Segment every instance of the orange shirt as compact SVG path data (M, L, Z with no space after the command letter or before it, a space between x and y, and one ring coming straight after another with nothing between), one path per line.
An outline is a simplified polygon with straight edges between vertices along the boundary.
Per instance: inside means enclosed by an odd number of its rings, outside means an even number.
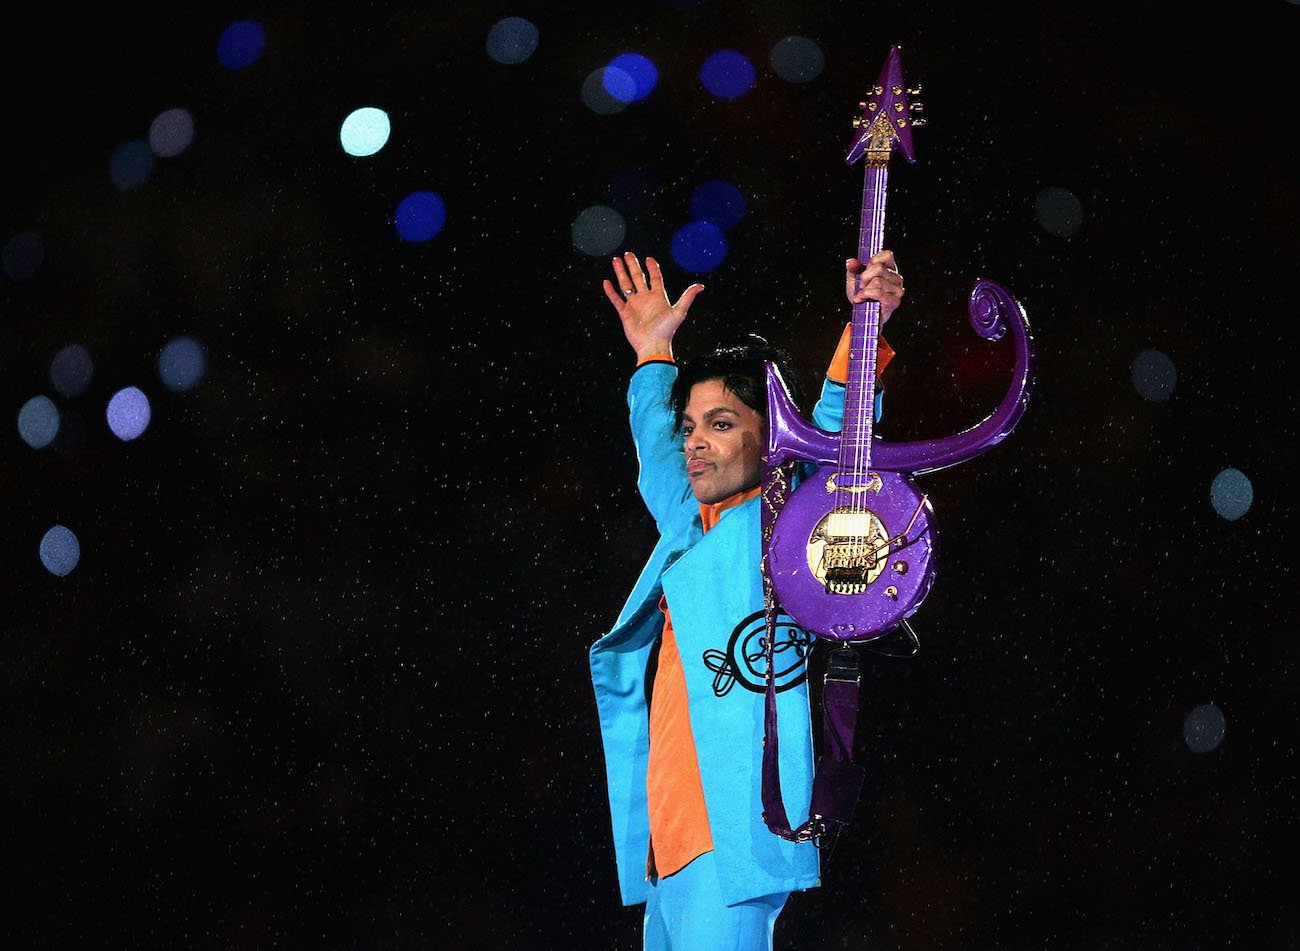
M713 847L691 725L684 670L666 600L662 596L659 603L665 619L651 702L649 734L650 742L647 782L651 847L647 862L647 875L670 876ZM761 487L754 487L711 505L700 505L703 529L706 533L716 524L722 512L758 495Z

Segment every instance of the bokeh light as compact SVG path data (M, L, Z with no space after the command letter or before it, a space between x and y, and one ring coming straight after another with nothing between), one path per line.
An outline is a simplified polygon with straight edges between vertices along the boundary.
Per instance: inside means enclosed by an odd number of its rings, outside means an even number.
M717 98L725 100L734 100L744 95L755 85L756 73L754 66L746 56L736 50L721 50L709 56L701 66L699 75L702 83L707 91Z
M580 99L591 111L599 115L613 115L626 108L629 100L617 98L608 91L608 87L621 88L630 93L635 90L635 81L621 70L613 69L609 67L601 67L591 72L584 81L580 91ZM611 72L615 75L606 78L606 72Z
M24 231L12 235L5 244L0 256L5 274L16 282L26 282L34 277L44 260L44 245L41 236L36 231Z
M611 96L624 102L640 101L650 95L658 82L658 71L653 62L643 55L630 52L619 55L609 62L602 78L606 90Z
M705 273L713 270L724 261L727 251L727 241L721 229L710 221L693 221L681 227L675 234L670 246L673 259L682 268L697 273Z
M130 441L140 436L149 425L151 417L151 407L147 397L138 387L126 387L115 393L110 400L106 412L107 422L112 432L123 441Z
M634 163L618 169L611 175L609 191L612 202L621 209L628 212L643 211L651 207L660 190L660 179L654 170L647 164Z
M1132 362L1130 370L1132 383L1136 390L1144 399L1154 402L1162 402L1168 399L1173 392L1176 382L1176 368L1173 361L1168 355L1157 349L1146 349L1139 353Z
M81 394L87 389L93 377L94 367L93 360L88 350L80 344L70 344L60 349L51 360L50 376L53 387L65 398L72 398Z
M119 145L113 152L110 158L109 175L111 181L120 191L129 191L137 189L147 182L153 170L155 162L154 154L148 142L141 140L130 140Z
M223 30L218 41L218 60L227 69L243 69L255 63L263 54L266 43L266 37L264 29L258 22L250 20L242 20L231 23Z
M173 157L182 153L192 144L195 130L193 118L188 110L181 108L172 108L157 115L150 126L148 139L151 150L157 157Z
M712 222L724 231L729 229L738 223L743 216L746 204L743 196L735 185L725 180L711 180L701 184L694 189L690 202L690 210L694 219Z
M1220 745L1226 732L1226 719L1220 708L1212 703L1205 703L1194 708L1185 719L1183 729L1184 739L1191 752L1202 753L1213 751Z
M1081 202L1070 190L1055 186L1044 187L1038 194L1035 203L1035 219L1043 230L1049 234L1060 237L1071 237L1078 234L1082 227L1083 211Z
M57 436L59 427L59 412L57 407L49 397L38 395L27 400L20 408L17 419L18 431L24 442L34 449L41 449L49 445Z
M774 45L770 54L770 61L774 71L781 79L793 83L806 83L820 75L824 68L825 62L823 51L815 41L805 36L793 35L783 38Z
M496 62L508 65L520 63L530 58L536 50L539 40L539 29L530 21L521 17L511 16L497 21L488 32L485 46L487 55Z
M160 379L167 388L175 392L182 392L192 389L200 381L206 370L206 359L202 346L191 337L182 336L173 339L166 344L160 353L157 362L157 371Z
M80 547L78 538L70 529L61 524L55 524L43 535L39 545L39 556L45 568L51 573L60 577L68 575L78 564L80 557Z
M345 118L340 129L340 142L345 152L356 157L363 157L375 154L383 148L388 141L391 130L389 118L385 111L376 107L369 106L356 109Z
M439 194L428 190L421 190L409 194L400 201L395 214L394 224L400 238L406 242L419 243L428 241L440 233L445 224L447 214L445 202Z
M574 246L583 253L593 256L601 256L611 254L621 246L626 236L626 222L622 214L615 209L604 205L594 205L585 209L578 214L571 227L571 235Z
M1211 501L1214 509L1224 519L1234 521L1245 515L1253 503L1253 486L1247 475L1235 468L1228 467L1218 473L1212 482L1210 489Z

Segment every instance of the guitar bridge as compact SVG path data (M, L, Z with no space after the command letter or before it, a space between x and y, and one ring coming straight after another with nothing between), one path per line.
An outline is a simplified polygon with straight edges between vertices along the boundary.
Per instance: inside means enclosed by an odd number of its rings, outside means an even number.
M843 507L832 510L816 526L810 538L807 551L809 568L823 585L828 594L847 595L863 593L884 569L890 550L889 537L880 518L870 510L853 507Z
M828 545L823 554L825 588L828 594L861 594L879 571L877 565L879 558L874 556L875 546L856 540L848 543L842 542Z

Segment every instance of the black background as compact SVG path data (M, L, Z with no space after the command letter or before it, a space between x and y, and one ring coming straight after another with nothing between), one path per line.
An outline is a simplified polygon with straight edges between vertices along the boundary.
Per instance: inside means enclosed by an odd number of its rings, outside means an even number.
M858 752L869 773L857 816L825 868L823 888L792 898L776 929L780 948L1295 948L1300 937L1293 892L1297 662L1291 504L1295 425L1297 5L1281 0L1247 4L707 3L698 6L540 3L74 9L56 4L11 19L0 46L5 129L0 237L38 232L45 259L30 281L0 277L0 384L10 421L0 432L5 607L1 632L5 946L639 948L639 913L619 905L586 647L610 626L654 539L636 493L623 396L632 356L599 286L609 262L575 249L569 227L626 164L647 164L661 185L649 209L628 213L627 248L662 258L672 295L698 277L706 286L678 340L681 355L735 330L762 332L791 349L806 388L815 388L845 321L840 261L854 251L862 169L843 165L857 100L895 42L928 111L914 164L893 163L887 233L909 290L886 335L895 348L880 435L892 440L947 436L989 414L1008 383L1011 348L975 339L963 316L971 282L988 275L1013 290L1033 324L1038 372L1027 414L1009 439L973 461L924 477L942 543L935 586L916 617L920 655L867 662ZM733 180L749 202L721 267L703 276L682 271L667 254L696 184ZM195 115L196 142L130 191L110 183L109 154L176 105ZM654 94L615 115L597 116L578 97L587 74L628 49L650 56L661 72ZM732 103L707 96L696 70L718 48L740 49L759 67L756 88ZM398 199L420 188L445 196L447 227L423 245L399 241L391 222ZM200 339L210 362L197 389L170 393L154 370L160 348L180 333ZM35 394L52 396L80 438L35 451L18 437L17 410ZM387 109L394 133L381 153L359 160L338 149L338 124L361 104ZM486 32L503 16L527 16L541 31L535 55L509 67L484 55ZM798 86L775 76L768 52L787 34L811 36L826 54L823 73ZM267 53L247 70L225 70L215 56L221 29L246 16L266 27ZM123 443L103 423L107 398L129 384L150 395L154 419L141 438ZM50 387L49 360L70 342L88 347L96 370L88 391L65 401ZM1173 358L1178 385L1163 403L1139 396L1129 366L1148 347ZM1044 187L1068 188L1083 204L1082 229L1062 238L1034 219ZM1228 466L1250 477L1255 503L1236 521L1215 513L1208 486ZM39 539L56 522L77 532L81 562L61 579L40 564ZM1207 702L1225 714L1222 744L1198 754L1184 741L1184 719Z

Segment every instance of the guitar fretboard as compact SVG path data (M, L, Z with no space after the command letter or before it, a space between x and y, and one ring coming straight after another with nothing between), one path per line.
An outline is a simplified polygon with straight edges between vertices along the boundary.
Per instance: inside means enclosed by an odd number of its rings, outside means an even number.
M850 341L849 367L845 400L844 418L839 447L839 486L846 487L867 484L874 416L876 371L879 330L879 304L875 300L853 305ZM883 246L888 165L867 162L865 175L859 233L858 257L865 265Z

